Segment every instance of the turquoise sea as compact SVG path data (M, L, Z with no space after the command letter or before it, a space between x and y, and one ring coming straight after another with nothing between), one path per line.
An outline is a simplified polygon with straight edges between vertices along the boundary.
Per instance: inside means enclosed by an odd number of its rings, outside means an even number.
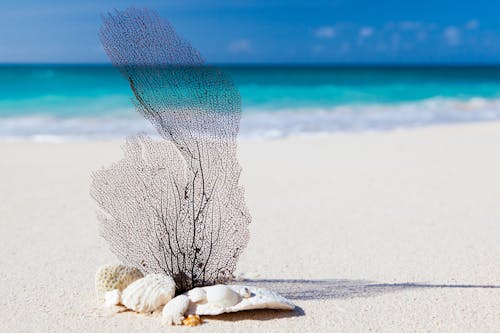
M500 67L362 67L278 66L221 66L236 82L242 96L243 112L241 135L245 137L275 137L305 133L380 130L447 123L500 120ZM105 65L2 65L0 69L0 139L19 139L50 140L118 138L138 132L154 133L153 128L134 111L131 101L132 95L128 83L113 67Z

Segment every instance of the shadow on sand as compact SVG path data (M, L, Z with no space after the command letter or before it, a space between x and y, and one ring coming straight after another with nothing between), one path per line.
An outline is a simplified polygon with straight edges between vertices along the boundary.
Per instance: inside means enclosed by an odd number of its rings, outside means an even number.
M233 282L235 283L267 288L277 292L283 296L292 300L314 300L345 299L357 297L369 297L387 293L396 292L411 289L447 288L464 289L479 289L483 288L490 289L500 289L498 285L443 284L409 283L376 283L371 281L365 280L329 279L317 280L283 279L245 279ZM298 317L305 315L304 309L298 307L293 311L287 311L271 310L263 311L259 310L243 311L236 314L223 314L213 317L213 319L229 321L250 320L257 320L262 321L280 318Z
M283 318L298 317L305 315L304 311L301 307L297 306L293 311L273 310L269 309L261 310L250 310L232 313L226 313L214 316L207 316L202 318L211 320L215 320L232 321L230 322L245 320L252 320L261 321L274 320Z
M287 298L297 300L343 299L357 297L368 297L386 293L402 291L408 289L448 288L466 289L469 288L483 288L500 289L500 286L494 285L447 284L404 283L397 283L393 284L387 283L374 283L373 281L361 280L334 279L314 280L274 279L245 279L237 283L267 288L277 292Z

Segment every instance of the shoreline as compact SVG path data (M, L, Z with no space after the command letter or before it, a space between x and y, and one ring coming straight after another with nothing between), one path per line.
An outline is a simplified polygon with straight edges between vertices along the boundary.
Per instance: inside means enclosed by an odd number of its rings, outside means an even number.
M359 132L384 131L436 126L500 121L500 99L495 97L490 98L474 96L466 98L455 98L439 97L394 103L381 101L377 102L330 105L319 105L311 104L306 107L300 103L288 106L276 106L244 107L240 127L240 137L249 139L256 138L269 139L299 135L306 135ZM0 140L14 140L53 141L112 140L142 132L151 135L156 135L156 131L151 124L130 107L116 107L106 112L90 109L86 112L80 110L73 113L49 112L43 109L19 111L16 116L0 116ZM23 109L20 105L12 107ZM95 105L107 104L103 102Z
M259 136L239 135L237 139L239 143L244 142L276 141L293 139L324 138L348 136L387 135L398 133L411 133L417 131L431 131L443 129L447 130L455 128L488 127L500 125L500 120L479 120L477 121L458 122L446 123L438 123L427 125L422 125L406 126L383 129L371 129L349 130L306 132L286 134L275 136ZM107 138L67 138L55 135L36 135L29 137L21 137L17 136L7 137L0 137L0 144L11 143L42 143L54 144L75 143L79 144L86 143L94 143L96 142L103 143L124 142L127 135ZM162 139L158 134L145 133L156 139ZM145 132L138 132L130 135L136 135Z

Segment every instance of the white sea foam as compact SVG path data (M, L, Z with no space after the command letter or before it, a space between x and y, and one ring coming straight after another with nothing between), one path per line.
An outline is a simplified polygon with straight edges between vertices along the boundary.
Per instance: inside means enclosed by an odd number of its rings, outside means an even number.
M408 127L425 126L437 124L500 120L500 99L494 99L474 98L466 100L434 98L417 102L392 104L352 105L329 108L283 109L278 111L264 112L257 110L245 114L242 124L242 134L253 136L283 136L306 133L350 131L385 130Z
M285 136L308 133L325 133L345 131L388 130L398 128L464 122L500 120L500 99L471 98L467 100L434 98L423 101L392 104L349 105L327 108L296 108L273 110L251 109L244 110L240 133L242 137L260 138ZM52 141L79 140L114 139L141 132L156 135L155 129L138 114L126 117L121 116L91 117L67 117L63 118L42 116L0 117L0 140L14 140L25 139L37 141Z

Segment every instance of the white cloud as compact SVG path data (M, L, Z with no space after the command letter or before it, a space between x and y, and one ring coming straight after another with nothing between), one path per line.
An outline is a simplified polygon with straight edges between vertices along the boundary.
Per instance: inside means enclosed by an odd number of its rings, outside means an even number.
M474 19L469 21L465 24L466 29L471 30L476 30L479 26L480 25L479 21Z
M314 33L315 37L322 39L330 39L336 36L336 31L334 27L330 26L322 26L324 27L320 27L314 30Z
M456 46L460 44L461 42L461 37L460 30L457 28L453 26L449 26L443 31L443 36L447 43L452 46Z
M428 32L438 29L438 24L422 21L398 21L394 22L390 21L384 24L378 31L382 33L389 31L390 32L398 31L411 33L412 32L417 33L422 31Z
M362 38L368 38L372 36L374 32L374 29L371 27L363 27L359 29L359 36Z
M228 47L227 48L229 52L234 53L247 53L252 51L252 44L251 40L245 39L238 39L240 40L235 40L229 43Z

